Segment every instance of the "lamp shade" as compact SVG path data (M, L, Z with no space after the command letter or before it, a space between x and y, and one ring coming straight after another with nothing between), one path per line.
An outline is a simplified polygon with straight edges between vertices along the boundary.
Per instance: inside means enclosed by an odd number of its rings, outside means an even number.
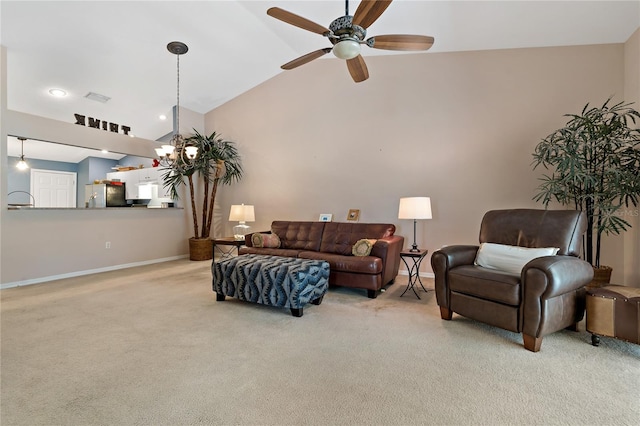
M250 222L255 221L254 205L247 205L241 204L243 205L232 205L230 210L229 221Z
M431 219L432 215L430 197L404 197L400 199L398 215L398 219Z

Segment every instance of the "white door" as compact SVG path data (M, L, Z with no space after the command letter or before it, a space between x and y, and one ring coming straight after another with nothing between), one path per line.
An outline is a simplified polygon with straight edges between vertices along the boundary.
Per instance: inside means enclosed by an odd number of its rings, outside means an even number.
M45 170L31 169L31 192L35 199L35 207L40 208L44 207L73 208L77 207L76 200L76 188L77 174L74 172L64 172Z

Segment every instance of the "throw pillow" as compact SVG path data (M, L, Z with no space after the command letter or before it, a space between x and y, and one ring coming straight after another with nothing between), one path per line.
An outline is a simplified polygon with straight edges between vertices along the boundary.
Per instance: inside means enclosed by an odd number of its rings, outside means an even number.
M474 264L480 266L491 269L499 270L513 274L520 275L524 265L535 258L546 256L556 255L559 249L551 247L543 248L529 248L490 243L482 243L478 251Z
M277 234L254 233L251 238L253 246L259 248L279 248L281 243L279 238Z
M360 239L353 245L352 252L353 256L367 256L371 253L373 246L377 240L373 239Z

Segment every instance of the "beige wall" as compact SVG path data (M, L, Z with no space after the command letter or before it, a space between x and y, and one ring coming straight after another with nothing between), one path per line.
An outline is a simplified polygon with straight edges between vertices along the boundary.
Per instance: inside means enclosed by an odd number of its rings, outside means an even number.
M413 222L396 218L400 196L431 196L434 218L418 224L418 245L432 252L443 245L477 242L480 220L487 209L543 206L532 201L541 171L531 171L532 151L539 140L565 123L564 113L579 112L586 102L601 103L613 94L617 100L624 96L624 44L608 45L447 53L425 53L366 58L371 78L355 85L341 60L325 58L281 74L207 114L205 124L207 131L217 130L238 143L246 171L242 182L222 191L221 210L228 213L229 205L242 202L255 205L256 217L255 229L268 229L272 219L317 220L320 213L332 213L336 221L344 221L349 208L361 209L361 222L392 222L411 244ZM605 254L605 262L622 257L622 244ZM421 271L431 273L429 262L424 261ZM222 233L230 235L232 223Z
M631 230L624 235L624 275L621 281L616 281L640 288L640 206L626 210L630 213L627 217L633 226ZM635 103L634 108L640 111L640 30L639 28L625 44L625 84L625 99L626 101Z
M152 156L154 142L121 135L8 110L6 102L6 49L2 47L1 75L0 162L0 283L2 287L46 281L55 278L160 261L185 256L188 252L187 237L190 231L184 210L179 209L33 210L8 210L6 201L7 134L95 148L106 148L114 151L143 156ZM107 241L111 243L111 249L104 248Z
M610 96L638 100L639 36L637 31L627 44L592 46L367 57L371 79L354 85L343 63L336 59L318 60L292 71L282 73L206 115L205 132L217 131L237 143L244 161L245 177L241 183L220 189L217 236L230 235L233 224L225 221L231 204L250 203L256 206L254 229L267 229L273 219L316 220L321 213L332 213L336 221L344 221L349 208L361 209L361 222L389 222L397 224L399 233L412 241L412 221L397 220L398 201L401 196L432 196L434 219L418 223L418 244L431 252L445 244L475 243L482 214L492 208L542 207L532 201L539 173L531 171L531 152L540 139L564 124L563 114L578 111L586 102L600 103ZM106 211L88 215L84 212L7 211L4 207L0 211L0 284L30 281L187 254L186 238L191 234L190 217L185 210L166 212ZM635 232L608 239L602 263L614 265L614 282L638 281L639 235L640 225L635 217ZM18 114L10 121L6 107L6 50L2 48L0 75L2 80L1 101L0 168L7 168L6 135L26 127L39 133L41 119ZM78 132L95 131L66 123L54 125L61 138L95 141ZM6 206L4 173L0 173L0 204ZM112 242L111 252L103 249L106 237ZM426 260L421 271L432 272ZM114 147L127 142L114 140Z

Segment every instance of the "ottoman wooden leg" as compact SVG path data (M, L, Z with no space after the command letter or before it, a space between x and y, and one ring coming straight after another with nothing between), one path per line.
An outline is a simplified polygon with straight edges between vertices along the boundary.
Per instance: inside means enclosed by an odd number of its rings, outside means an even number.
M315 305L320 305L322 303L323 297L323 296L320 297L310 302Z
M291 314L295 317L302 317L303 315L303 308L291 308Z

